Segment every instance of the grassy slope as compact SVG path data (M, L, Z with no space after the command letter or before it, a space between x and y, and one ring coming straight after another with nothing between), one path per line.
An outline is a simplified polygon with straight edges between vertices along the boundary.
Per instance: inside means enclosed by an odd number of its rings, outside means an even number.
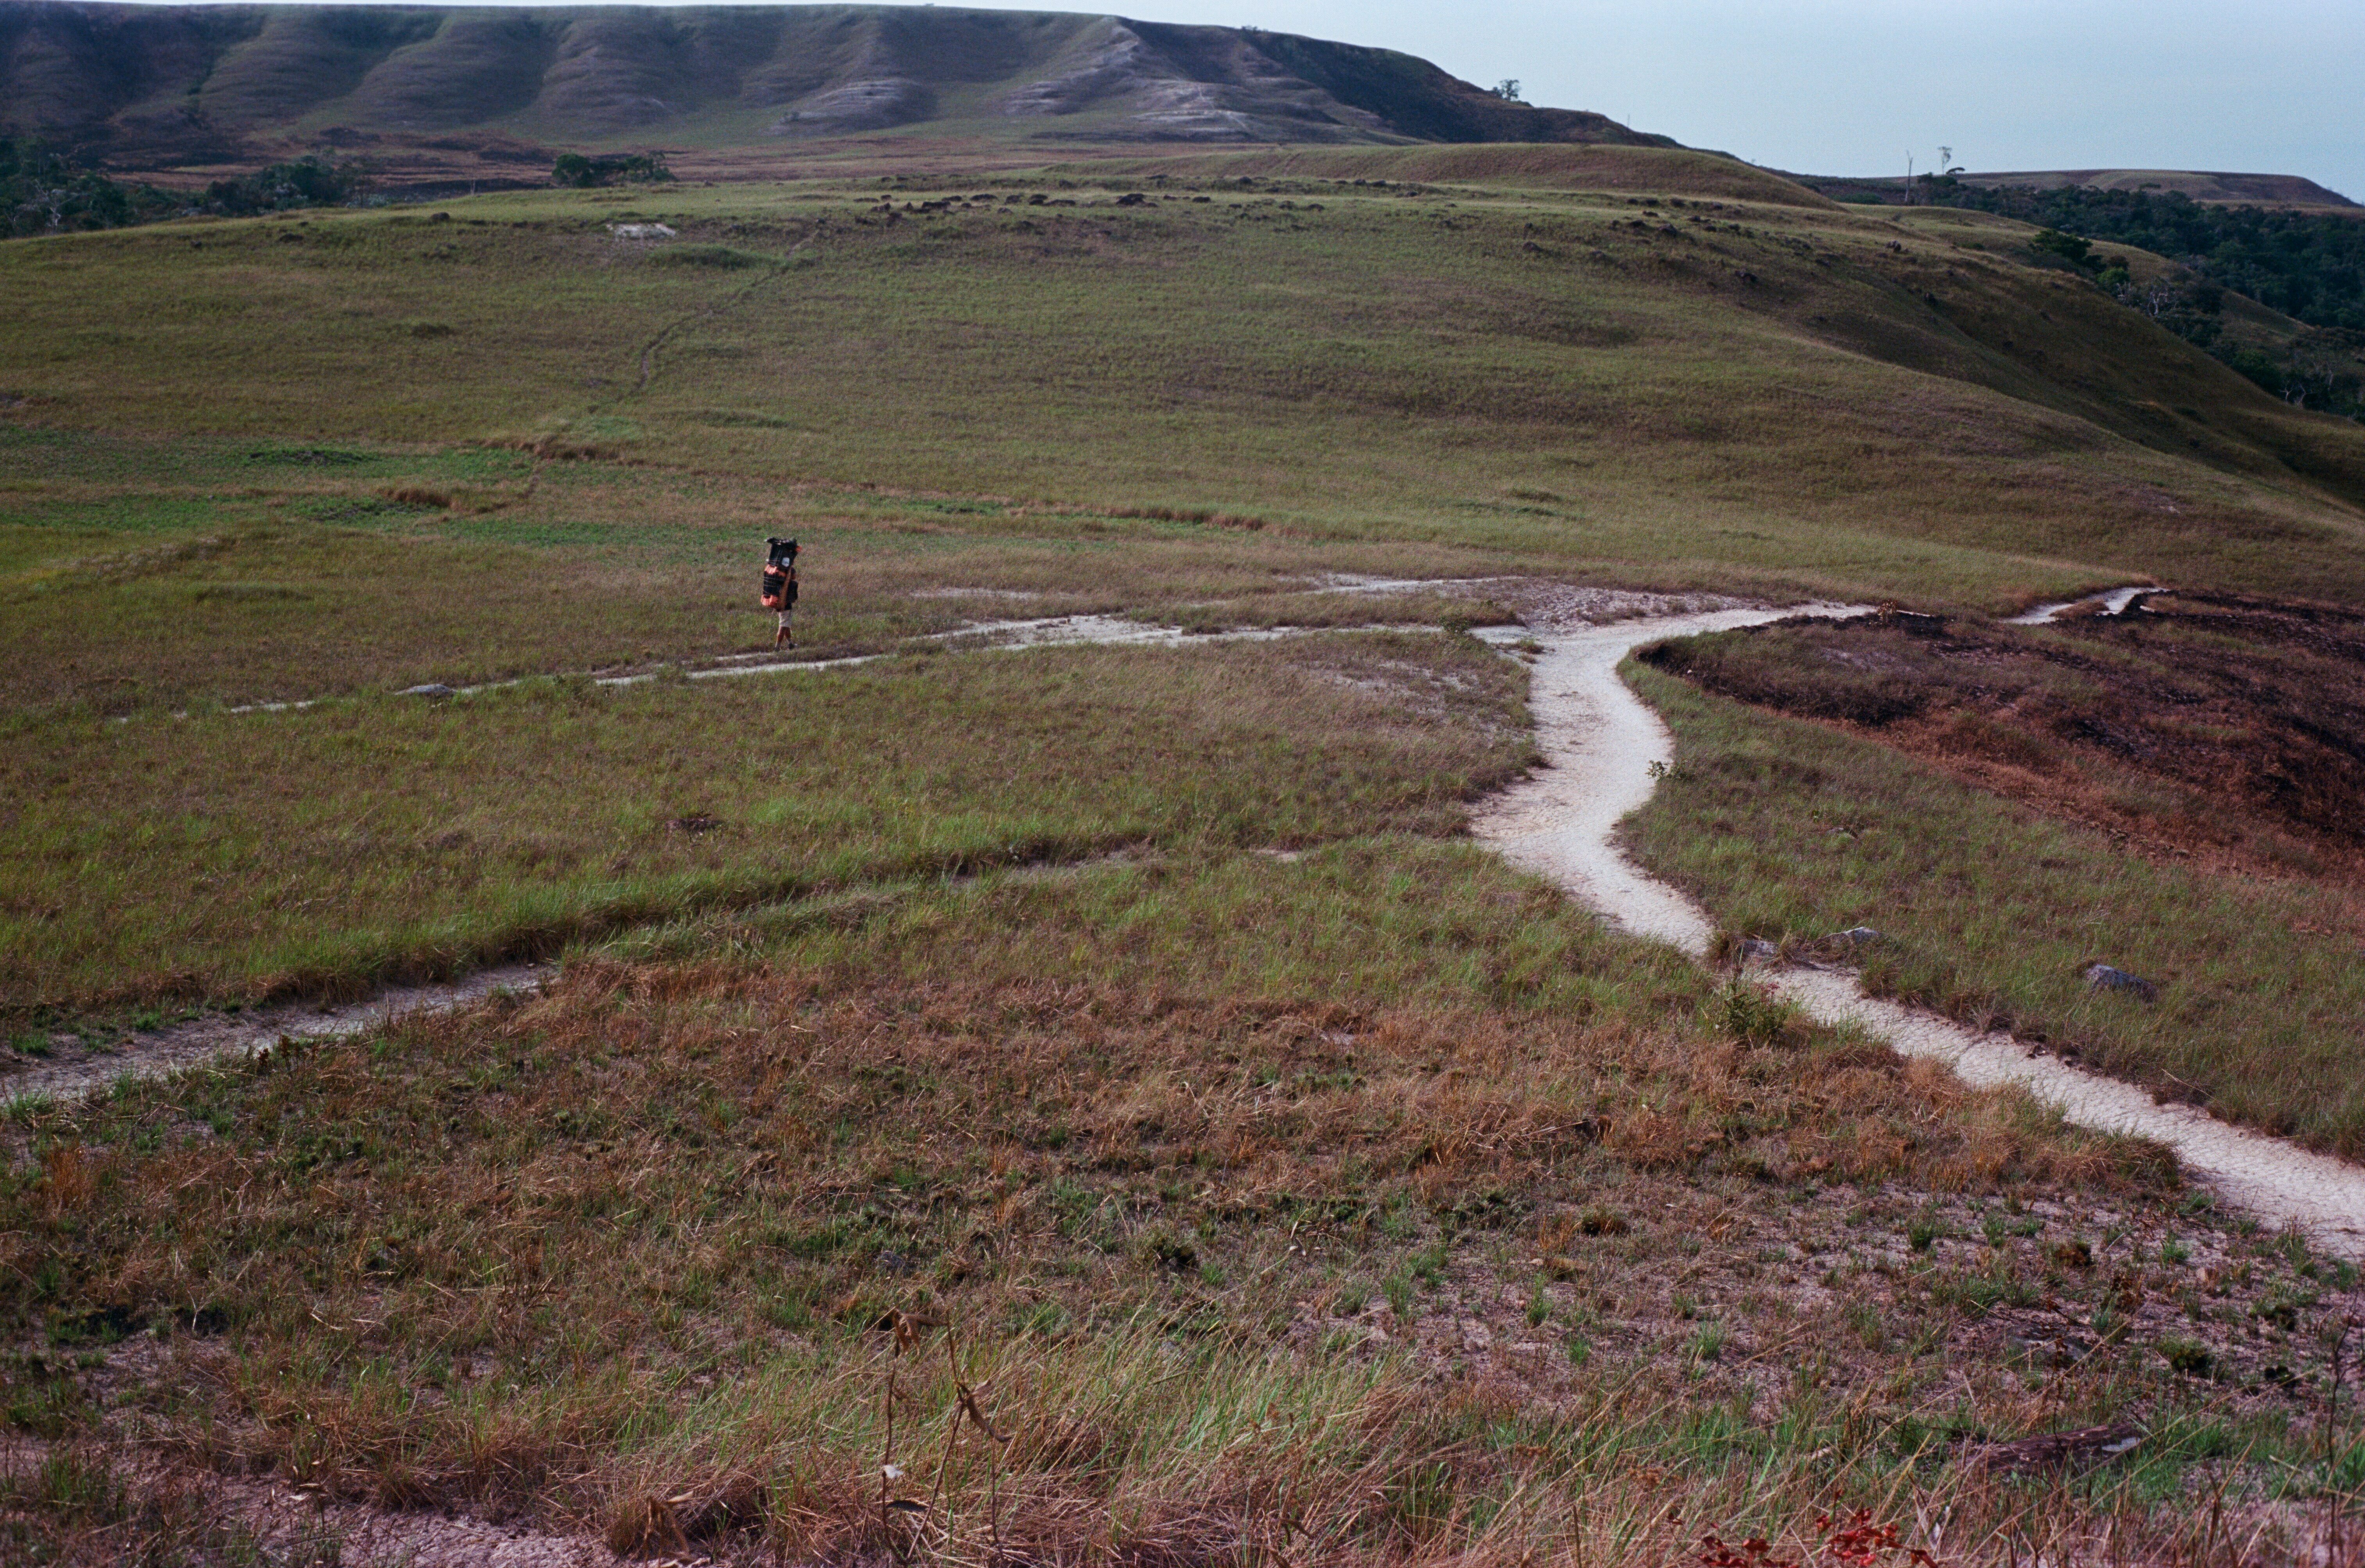
M620 671L769 649L774 623L755 606L745 542L773 533L801 537L810 548L799 625L806 645L825 654L871 653L981 618L1131 610L1187 620L1194 604L1225 603L1243 622L1271 622L1280 607L1314 624L1436 616L1355 600L1307 603L1303 593L1323 570L1451 577L1499 568L1500 556L1418 543L1340 546L1164 520L1029 511L1000 501L799 487L586 464L547 466L521 492L479 513L458 485L464 509L441 512L384 497L420 488L347 480L249 494L133 495L43 510L40 522L0 530L0 596L23 658L0 674L0 704L17 712L127 714L166 707L290 700L568 671ZM97 461L112 443L73 442Z
M450 226L403 214L124 234L12 247L0 263L32 307L0 356L19 419L134 430L443 442L558 437L577 445L750 475L1064 501L1239 511L1325 535L1435 538L1579 562L1773 570L1844 591L2001 603L2079 579L2151 573L2348 595L2356 590L2358 515L2321 489L2355 490L2365 442L2353 429L2292 413L2081 286L1883 218L1779 206L1637 211L1630 196L1457 193L1413 198L1328 185L1133 208L975 210L883 224L857 201L819 189L482 197ZM723 252L617 247L597 219L663 215ZM138 326L93 317L83 300L130 289L152 304Z
M546 682L432 706L390 698L297 713L202 716L163 723L49 725L7 769L15 853L0 884L5 1002L213 998L363 987L405 970L450 971L689 908L758 902L808 890L1136 849L1179 853L1299 845L1374 831L1455 832L1463 799L1507 778L1527 755L1514 670L1472 640L1426 636L1312 639L1279 649L945 655L852 671L607 689Z
M2030 1553L2090 1529L2190 1555L2193 1464L2217 1462L2236 1511L2354 1483L2351 1438L2311 1448L2294 1417L2354 1279L2163 1199L2158 1161L1772 1014L1436 835L1518 750L1503 669L1441 638L1362 650L968 655L883 669L804 704L787 685L533 690L425 711L364 700L288 716L162 718L160 705L712 653L745 643L745 540L811 531L813 633L852 648L981 612L915 588L1000 588L1051 610L1233 600L1240 618L1340 615L1299 595L1315 571L1503 571L1993 604L2136 572L2356 597L2358 515L2328 493L2355 435L2288 413L2091 296L1947 232L1724 192L1557 191L1550 169L1499 195L1271 180L1119 209L1076 174L953 176L936 189L1048 198L881 222L879 183L483 198L451 210L167 230L0 249L0 285L29 304L1 347L0 614L62 669L7 673L16 920L47 996L183 965L230 989L343 941L362 971L448 955L528 907L541 939L597 929L614 879L656 893L551 997L68 1107L16 1106L0 1186L9 1420L84 1439L137 1417L174 1452L399 1506L465 1501L662 1543L656 1501L812 1556L874 1551L879 1308L900 1305L995 1338L993 1408L1024 1416L1003 1521L1027 1543L1120 1542L1175 1562L1293 1523L1335 1554L1412 1558L1681 1554L1666 1515L1795 1535L1832 1502L1956 1509L1948 1542L2005 1538ZM1956 1484L1938 1446L2131 1415L2157 1436L2090 1490ZM1148 865L951 889L871 885L757 907L768 850L824 884L993 860L1021 830L1062 854L1150 838ZM0 1489L0 1541L90 1511L40 1479ZM694 251L618 248L595 225L630 214L678 220ZM959 1552L976 1546L981 1466L955 1457ZM913 1415L942 1432L944 1377L907 1362ZM149 1326L163 1338L98 1372L70 1361ZM649 830L678 808L745 830L695 839ZM2161 384L2190 414L2161 423L2128 398ZM1234 849L1316 840L1295 867ZM474 929L418 927L456 897Z
M1769 181L1770 203L1506 186L1427 195L1341 182L1421 174L1523 182L1728 176L1690 153L1491 148L1306 153L1325 174L1280 175L1270 154L1179 159L1145 205L1123 208L1070 170L895 221L837 185L484 197L444 222L414 212L180 227L13 245L0 258L32 303L0 354L13 405L0 592L19 652L3 689L45 808L14 826L49 847L21 859L12 918L47 924L17 1002L135 991L192 970L199 991L320 968L270 935L246 958L157 928L109 947L39 865L73 862L58 835L110 767L87 717L712 655L749 642L738 550L759 532L800 532L814 543L807 639L846 652L958 622L979 600L913 599L920 587L997 588L1015 612L1134 608L1193 621L1308 613L1274 599L1324 567L1422 573L1581 572L1685 585L1994 602L2137 572L2350 597L2365 580L2357 513L2272 462L2270 446L2337 471L2357 433L2283 409L2080 285L2012 261L2010 227L1939 213L1900 224L1826 207ZM420 904L359 905L316 939L359 955L360 973L490 949L588 910L666 907L704 883L686 866L611 879L551 869L592 854L581 846L492 877L465 934L432 931ZM213 832L171 805L222 788L159 758L141 767L179 793L123 792L122 808L195 845ZM140 743L229 756L246 721L207 719ZM664 215L686 231L671 247L618 245L600 220ZM700 745L717 699L669 714L644 749ZM136 324L91 308L129 292L149 302ZM2169 428L2208 431L2197 464Z

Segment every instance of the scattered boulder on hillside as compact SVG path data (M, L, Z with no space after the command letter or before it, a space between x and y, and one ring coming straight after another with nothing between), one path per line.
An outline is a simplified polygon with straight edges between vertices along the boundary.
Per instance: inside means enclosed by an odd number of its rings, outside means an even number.
M2085 969L2084 977L2089 989L2128 993L2147 1003L2158 1001L2158 989L2154 982L2106 964L2097 962Z
M1852 948L1863 947L1884 940L1883 934L1873 927L1859 925L1832 935L1823 939L1826 944Z

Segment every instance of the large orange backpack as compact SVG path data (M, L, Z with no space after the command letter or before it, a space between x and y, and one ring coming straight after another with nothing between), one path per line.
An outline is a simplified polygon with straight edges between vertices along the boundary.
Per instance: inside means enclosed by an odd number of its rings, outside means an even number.
M794 561L800 550L796 541L769 538L768 561L761 577L760 603L768 610L784 610L793 606L797 596L797 581Z

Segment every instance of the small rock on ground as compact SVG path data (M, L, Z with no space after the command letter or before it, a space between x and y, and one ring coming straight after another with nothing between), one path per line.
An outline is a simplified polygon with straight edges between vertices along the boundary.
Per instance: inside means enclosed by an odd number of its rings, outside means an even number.
M2118 991L2132 994L2146 1002L2157 1002L2158 987L2154 982L2106 964L2095 963L2083 971L2086 983L2090 990Z

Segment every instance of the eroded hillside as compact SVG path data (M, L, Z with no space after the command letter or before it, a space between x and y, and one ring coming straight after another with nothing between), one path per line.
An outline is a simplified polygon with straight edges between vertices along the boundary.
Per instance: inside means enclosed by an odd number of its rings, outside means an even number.
M70 140L125 168L219 163L309 140L358 147L459 137L579 144L649 136L696 145L768 145L917 126L1021 138L1133 141L1568 140L1671 145L1591 114L1510 103L1406 54L1250 28L1173 26L1090 15L852 6L498 9L276 6L146 6L43 3L0 11L0 126Z

